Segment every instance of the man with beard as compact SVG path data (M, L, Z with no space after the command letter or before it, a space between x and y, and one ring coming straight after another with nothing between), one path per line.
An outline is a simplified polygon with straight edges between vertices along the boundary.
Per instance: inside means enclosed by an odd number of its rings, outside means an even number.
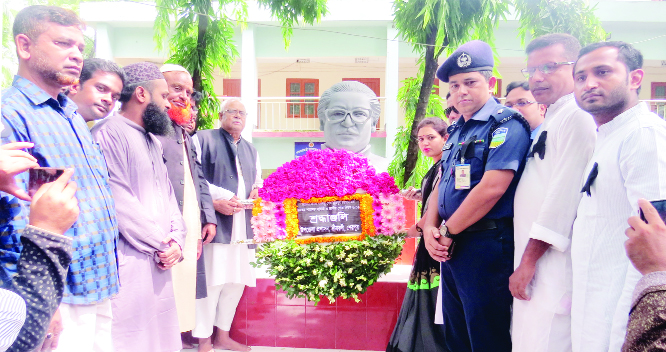
M597 138L593 154L586 167L581 181L583 196L578 206L572 234L571 251L573 274L573 287L571 313L573 352L620 351L624 341L633 291L641 275L630 263L624 249L626 219L639 213L639 198L654 200L666 198L666 179L663 173L666 168L666 122L650 111L645 103L639 102L638 96L644 73L642 69L643 55L630 44L622 42L602 42L589 45L582 49L574 66L574 95L579 106L592 115L597 126Z
M83 118L87 122L103 119L110 114L119 98L124 84L125 78L124 73L120 67L112 61L96 58L83 60L83 65L79 81L70 87L68 97L74 101L78 107L77 111Z
M60 92L75 83L80 74L83 60L84 39L81 29L84 23L71 11L52 6L29 6L17 13L13 26L13 31L19 62L18 72L10 88L2 93L2 144L13 142L31 142L35 145L29 152L41 167L74 168L71 180L78 185L76 195L81 210L78 219L65 235L72 238L74 251L65 282L63 299L59 309L62 316L56 314L48 331L35 335L34 339L25 341L20 350L32 350L46 337L45 347L54 348L60 340L59 351L111 351L111 304L109 298L118 292L118 277L115 251L118 233L115 208L108 184L108 172L104 157L95 145L84 121L75 111L76 105ZM22 251L21 238L29 223L30 203L5 193L0 193L0 260L6 278L14 276L18 259ZM28 185L28 173L23 173L16 176L16 185L25 191ZM28 311L33 308L52 315L54 311L40 306L30 307L35 302L28 302Z
M111 189L117 205L120 239L118 243L118 255L121 290L112 300L114 351L119 352L171 352L181 349L180 331L173 290L171 269L181 258L181 251L184 245L185 227L167 172L161 144L155 136L174 133L167 112L169 105L167 98L169 92L167 84L158 68L153 63L142 62L129 65L124 68L127 79L120 98L121 110L95 126L92 131L106 158L109 168Z
M166 80L169 91L168 100L171 106L168 112L175 134L157 137L163 145L165 162L178 205L186 223L187 233L183 250L183 261L175 266L172 271L174 291L181 333L187 332L195 328L195 299L207 296L204 261L200 257L203 245L211 242L216 233L217 221L208 186L197 158L196 150L189 135L181 125L186 125L192 120L191 111L191 98L193 90L192 78L187 70L181 66L167 63L160 68ZM183 334L184 348L191 348L192 344L187 341Z

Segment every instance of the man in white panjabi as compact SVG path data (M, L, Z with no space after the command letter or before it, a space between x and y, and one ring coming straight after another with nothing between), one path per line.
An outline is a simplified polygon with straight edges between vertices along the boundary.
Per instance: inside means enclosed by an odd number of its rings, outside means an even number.
M525 168L517 188L514 203L514 273L509 280L511 293L514 297L512 323L513 352L562 352L571 351L571 233L581 195L578 180L582 177L585 167L593 152L596 136L594 118L579 108L574 99L573 63L578 56L580 45L577 39L570 35L557 33L538 37L528 44L526 51L528 55L527 66L523 71L528 78L529 88L537 102L548 106L544 121L533 141Z
M370 144L371 134L379 120L381 109L380 104L374 92L368 86L356 81L344 81L335 84L325 91L320 98L317 113L320 123L320 129L324 131L325 147L335 149L343 149L364 155L368 160L369 164L374 167L378 173L387 171L390 160L372 153Z
M638 213L638 199L656 200L666 198L666 178L663 173L666 168L666 122L650 111L645 103L639 102L638 95L643 77L642 54L630 44L622 42L600 42L583 48L574 67L574 93L578 105L593 116L597 127L597 138L593 155L586 167L581 184L584 193L578 207L573 229L571 248L573 275L572 316L572 344L574 352L595 352L620 351L625 337L633 290L641 275L631 264L625 252L624 243L626 239L627 218Z
M208 352L217 349L228 349L236 351L250 351L249 347L232 340L229 336L230 327L239 301L246 286L256 287L255 269L248 264L255 260L255 245L231 244L236 241L252 239L253 235L250 223L252 214L251 209L244 209L239 201L258 197L258 188L262 187L261 170L257 152L253 145L240 136L246 121L246 111L244 106L238 99L229 99L222 104L220 115L221 129L200 131L192 139L201 146L200 156L204 175L208 182L218 222L217 233L212 242L204 247L204 257L208 297L196 301L196 325L192 335L199 339L199 352ZM219 328L215 341L210 341L214 325Z

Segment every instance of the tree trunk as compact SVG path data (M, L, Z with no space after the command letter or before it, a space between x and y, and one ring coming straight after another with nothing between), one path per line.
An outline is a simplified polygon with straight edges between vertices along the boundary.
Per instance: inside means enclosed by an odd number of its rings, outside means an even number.
M442 50L436 50L434 46L437 35L437 26L432 26L433 30L429 34L427 38L427 44L430 44L426 47L425 56L425 66L422 83L416 108L413 122L411 128L410 136L417 136L417 125L424 119L427 112L427 108L433 85L438 64L437 59ZM404 164L405 170L402 183L406 184L413 172L418 158L419 149L415 138L410 138L407 150L406 159Z
M197 46L195 55L198 57L196 68L192 71L193 88L197 91L202 91L202 80L200 68L206 61L207 40L206 33L209 23L209 16L203 15L208 13L211 6L210 1L207 1L201 9L199 9L201 14L198 14L198 27Z

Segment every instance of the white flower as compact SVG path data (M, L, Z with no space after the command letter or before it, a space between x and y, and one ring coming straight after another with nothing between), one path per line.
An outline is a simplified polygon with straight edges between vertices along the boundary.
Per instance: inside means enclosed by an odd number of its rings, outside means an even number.
M328 261L327 263L326 261L326 266L331 267L333 266L333 262L332 261Z
M328 282L328 280L324 279L319 282L319 286L322 288L325 288Z
M351 274L353 272L353 268L349 268L348 270L348 274Z
M369 263L364 259L362 259L361 262L361 264L367 265Z

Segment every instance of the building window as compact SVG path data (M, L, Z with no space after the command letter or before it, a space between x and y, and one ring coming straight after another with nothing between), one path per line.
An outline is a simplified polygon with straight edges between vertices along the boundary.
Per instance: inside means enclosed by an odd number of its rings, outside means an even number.
M651 85L652 90L651 91L651 99L654 100L662 100L666 99L666 82L652 82Z
M651 100L666 100L666 82L651 82ZM663 102L650 102L650 109L664 119L666 116L666 104Z
M286 79L286 97L315 97L319 96L319 79ZM287 105L288 117L293 118L315 118L318 105L314 99L298 99L294 100L289 100Z
M342 81L357 81L367 86L374 92L377 97L380 97L380 78L343 78Z

